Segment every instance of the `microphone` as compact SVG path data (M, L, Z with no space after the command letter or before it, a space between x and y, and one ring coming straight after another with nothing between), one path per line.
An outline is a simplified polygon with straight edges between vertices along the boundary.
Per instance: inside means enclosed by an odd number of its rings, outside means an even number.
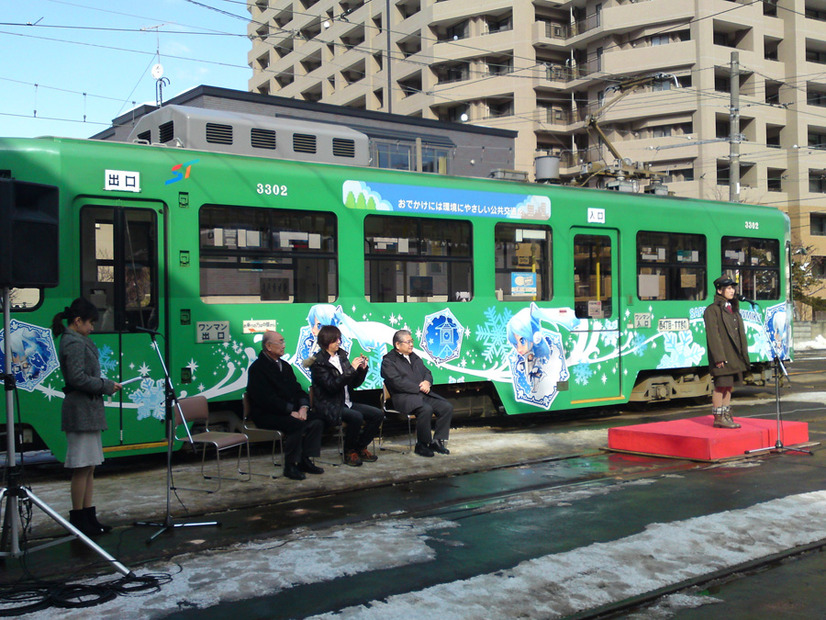
M737 299L742 302L746 302L753 305L757 305L755 301L746 297L742 295L736 295Z
M135 331L147 333L153 335L160 335L160 332L147 328L139 326L134 326Z

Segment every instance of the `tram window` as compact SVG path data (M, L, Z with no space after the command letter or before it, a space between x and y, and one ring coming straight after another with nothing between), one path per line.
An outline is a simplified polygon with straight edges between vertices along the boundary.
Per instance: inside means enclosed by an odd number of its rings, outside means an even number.
M610 237L601 235L576 235L574 239L574 271L575 313L578 318L592 318L599 319L611 317L613 309L612 301L612 275L611 271L612 261L611 255L612 251Z
M706 279L706 237L702 235L641 231L637 235L637 293L640 300L700 300L707 298Z
M775 239L769 239L738 237L723 237L721 243L721 260L724 273L738 282L739 294L751 299L760 300L774 300L780 298L780 242Z
M500 223L495 226L495 282L497 299L506 301L547 300L552 299L551 262L552 236L550 228L546 226L536 226L505 223Z
M437 219L370 215L365 218L365 291L367 300L376 302L467 301L472 298L473 280L471 241L471 226L469 222Z
M86 206L81 212L81 278L82 294L95 304L100 314L96 328L97 332L117 332L132 331L135 327L156 328L158 323L156 215L154 211L143 209L130 209Z
M332 214L313 211L280 210L213 205L205 205L200 211L200 296L207 303L259 303L263 302L302 303L333 302L337 296L336 218Z
M11 310L15 312L26 311L31 311L37 308L40 304L42 300L42 289L36 288L10 288L9 293Z

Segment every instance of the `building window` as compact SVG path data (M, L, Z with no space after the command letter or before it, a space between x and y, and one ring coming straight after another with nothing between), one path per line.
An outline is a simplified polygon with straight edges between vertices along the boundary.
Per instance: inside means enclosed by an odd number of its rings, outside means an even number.
M758 300L774 300L780 298L780 270L779 266L780 242L775 239L768 239L737 237L723 237L721 244L721 260L724 273L738 282L738 292L748 298Z
M518 224L500 223L495 227L495 283L497 299L505 301L546 301L552 298L551 282L552 266L552 234L549 226L531 226Z
M432 173L446 175L450 174L449 167L449 150L445 148L422 146L422 171Z
M809 170L809 191L815 193L826 193L826 170Z
M473 271L470 222L439 219L369 215L365 219L365 295L369 302L432 302L469 301L473 295Z
M810 234L814 236L826 236L826 214L814 213L810 213Z
M706 298L706 239L704 235L640 231L637 235L637 293L640 300L700 300Z
M411 170L411 159L412 147L408 144L400 144L387 142L375 141L373 145L374 153L374 162L376 162L376 167L381 168L401 170Z
M336 217L326 212L247 208L218 205L205 205L200 212L200 296L207 303L252 303L269 302L292 303L331 303L337 296Z

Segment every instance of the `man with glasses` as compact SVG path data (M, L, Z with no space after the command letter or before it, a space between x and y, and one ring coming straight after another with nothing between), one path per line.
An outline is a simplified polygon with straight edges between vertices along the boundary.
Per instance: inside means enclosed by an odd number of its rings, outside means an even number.
M399 330L393 335L393 349L382 358L381 375L392 398L394 408L406 415L416 415L417 441L414 452L420 456L433 457L435 452L446 455L450 453L445 444L448 439L453 408L449 401L431 391L432 383L432 374L424 365L421 359L414 351L414 345L411 332L407 330ZM431 421L434 413L436 417L435 431L431 440Z

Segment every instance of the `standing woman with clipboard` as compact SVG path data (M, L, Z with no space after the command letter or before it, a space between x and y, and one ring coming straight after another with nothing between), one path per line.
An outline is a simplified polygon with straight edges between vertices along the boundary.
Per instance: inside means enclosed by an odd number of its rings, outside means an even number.
M55 337L60 336L59 363L65 381L61 428L67 435L67 451L65 467L72 470L71 491L72 509L69 515L71 523L87 536L97 535L112 530L110 526L103 525L97 520L96 509L93 503L93 477L95 467L103 462L101 431L107 429L104 409L103 394L112 395L121 389L122 385L101 376L98 348L89 337L99 316L98 309L89 301L82 297L74 300L72 304L54 316L52 323L52 331Z

